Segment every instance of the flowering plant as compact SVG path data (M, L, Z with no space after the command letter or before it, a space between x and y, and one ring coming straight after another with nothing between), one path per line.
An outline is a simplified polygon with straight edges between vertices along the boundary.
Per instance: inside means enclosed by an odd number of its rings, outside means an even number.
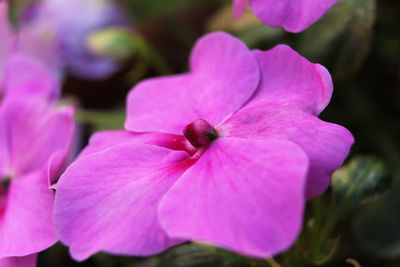
M400 204L398 136L398 59L395 48L400 46L396 38L396 4L389 1L361 0L245 0L223 1L148 0L144 1L116 0L44 0L12 1L0 0L0 267L83 266L145 266L149 267L248 266L292 266L329 267L347 264L357 267L398 266L400 238L398 208ZM253 11L243 13L247 7Z
M81 155L66 171L58 182L54 218L61 241L70 246L70 252L75 259L82 260L99 251L140 256L151 255L188 240L207 242L247 255L258 257L269 257L285 249L293 242L300 231L305 200L320 194L328 187L331 173L341 165L353 141L352 135L343 127L319 120L317 116L329 102L332 92L332 85L328 71L320 65L310 63L287 46L278 46L266 52L248 50L240 41L224 33L212 33L199 40L193 49L190 59L191 71L184 74L147 80L140 83L132 89L128 97L126 131L97 133Z

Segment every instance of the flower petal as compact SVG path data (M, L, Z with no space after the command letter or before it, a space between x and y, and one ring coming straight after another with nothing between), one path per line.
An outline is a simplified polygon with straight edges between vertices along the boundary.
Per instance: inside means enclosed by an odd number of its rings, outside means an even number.
M309 111L317 116L329 103L331 98L333 87L331 77L328 71L322 65L311 63L288 46L284 45L278 45L272 49L264 52L260 51L253 51L260 66L262 76L260 85L255 97L250 101L253 102L260 99L273 97L281 102L290 103L297 108Z
M179 135L175 135L160 133L133 133L128 131L122 130L114 130L110 131L104 131L93 134L89 141L89 145L85 147L83 151L79 155L80 158L88 155L106 150L113 146L118 145L125 143L131 143L138 142L144 144L150 144L159 146L175 150L185 151L192 155L195 151L195 148L192 147L185 137Z
M5 124L6 123L0 123L0 177L2 177L6 176L9 169L10 163L10 154L9 147L7 141L8 140L7 133L7 128Z
M321 18L331 7L339 1L337 0L278 0L280 1L272 0L251 0L250 5L256 16L264 23L273 27L282 27L287 31L296 33L302 31Z
M145 256L158 253L182 241L169 238L160 227L156 211L160 199L187 167L185 162L177 163L181 160L188 157L187 153L180 151L172 151L168 149L151 145L136 143L124 143L102 151L81 157L67 169L58 182L55 203L54 219L59 237L62 242L70 246L70 253L75 260L82 260L99 251L105 251L110 253L141 256Z
M217 129L222 136L250 139L276 139L289 140L299 145L307 154L310 160L310 167L308 175L306 194L308 198L314 197L323 193L329 185L331 174L341 165L348 154L351 146L354 141L352 134L342 126L322 121L318 117L300 110L293 109L290 102L285 99L272 98L268 100L251 103L226 121L221 127Z
M174 237L208 242L243 254L258 257L268 257L289 247L295 240L301 227L304 204L304 188L308 163L307 157L297 145L286 141L254 141L238 139L227 139L221 138L216 140L200 158L177 182L165 195L159 206L159 216L161 224L169 236Z
M52 220L53 198L53 192L48 187L46 171L45 167L41 170L27 175L13 178L8 189L5 211L0 217L0 251L0 257L24 256L41 251L49 247L57 241Z
M225 33L218 32L206 35L197 42L192 52L190 60L191 72L184 74L152 79L142 82L131 90L128 99L127 120L125 126L128 130L139 132L155 131L176 134L182 134L184 127L197 119L204 119L215 127L226 117L240 108L251 96L256 89L259 79L259 69L254 57L245 45L239 40Z
M0 258L0 266L3 267L35 267L36 265L37 258L37 254L33 254L31 255L30 255L22 257L12 257Z
M69 107L55 109L45 101L32 96L24 99L13 97L6 97L2 103L0 109L0 122L5 125L5 139L0 139L0 147L8 146L10 155L9 172L9 176L20 175L28 172L36 170L47 164L52 155L59 151L63 151L67 152L71 144L73 135L73 109Z
M246 9L249 0L233 0L233 15L235 19L239 19L242 16Z
M38 97L42 97L49 100L54 100L58 99L60 92L60 88L57 81L53 75L42 63L22 54L14 54L10 59L7 68L6 79L4 87L8 95L12 94L14 95L18 94L22 97L27 97L27 95L32 95Z

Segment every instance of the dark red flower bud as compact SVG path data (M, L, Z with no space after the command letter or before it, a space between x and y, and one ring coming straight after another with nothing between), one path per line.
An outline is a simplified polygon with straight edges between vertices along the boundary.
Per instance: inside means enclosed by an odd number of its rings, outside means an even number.
M194 147L198 148L207 146L213 142L218 136L216 129L203 119L199 119L186 126L183 132L186 138Z

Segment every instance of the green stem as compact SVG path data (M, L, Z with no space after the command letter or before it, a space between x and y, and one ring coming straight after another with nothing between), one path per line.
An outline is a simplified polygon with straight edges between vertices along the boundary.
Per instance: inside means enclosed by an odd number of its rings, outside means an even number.
M272 256L271 258L267 258L266 260L269 264L271 267L281 267L281 265L277 262L275 260Z
M137 47L138 51L138 56L139 56L146 60L150 62L151 64L160 75L166 75L171 74L173 73L166 62L159 54L145 39L138 35L132 35L134 42Z

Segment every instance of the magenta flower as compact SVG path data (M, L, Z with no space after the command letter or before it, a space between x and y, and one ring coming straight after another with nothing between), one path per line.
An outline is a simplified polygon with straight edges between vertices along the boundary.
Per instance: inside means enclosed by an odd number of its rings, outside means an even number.
M280 45L266 52L251 51L240 41L225 33L212 33L199 40L193 49L190 59L190 73L147 80L134 87L128 97L126 131L103 132L93 135L89 145L61 177L56 187L54 218L60 240L69 246L72 257L80 261L99 251L127 255L148 256L188 240L207 242L240 253L256 257L267 257L286 249L294 242L301 228L305 199L321 194L329 184L331 173L342 164L353 142L352 134L342 126L322 121L316 117L329 103L332 92L332 83L329 73L323 66L309 62L287 46Z
M321 18L332 6L338 2L338 0L233 0L234 17L237 19L241 17L247 6L249 4L254 13L263 23L273 27L282 27L287 31L296 33L304 30Z
M0 49L0 53L4 53L9 58L4 63L4 69L1 73L4 78L0 83L0 211L0 266L34 266L36 261L36 253L49 247L57 241L52 220L53 193L49 186L58 176L65 166L71 143L73 131L73 110L69 108L54 108L54 102L60 92L53 77L44 66L28 57L18 54L9 54Z
M53 181L64 167L72 137L73 127L73 114L70 108L57 109L41 96L25 94L26 95L8 93L0 104L0 244L0 266L3 262L26 261L18 257L34 254L47 248L57 241L52 220L53 193L49 187L49 181ZM34 263L36 257L33 255L28 258ZM21 262L21 266L28 266Z

